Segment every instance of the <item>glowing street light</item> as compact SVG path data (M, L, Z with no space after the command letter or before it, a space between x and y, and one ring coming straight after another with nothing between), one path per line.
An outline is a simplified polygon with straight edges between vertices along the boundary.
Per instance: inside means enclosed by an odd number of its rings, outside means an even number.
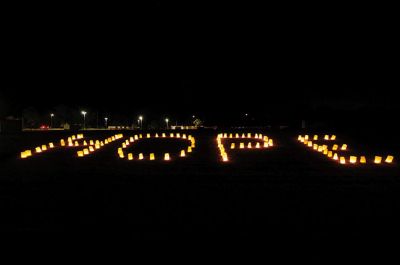
M82 111L81 114L83 115L84 119L84 130L86 130L86 116L87 112L86 111Z
M107 130L108 126L108 117L106 117L104 118L105 122L105 127Z
M51 120L51 124L50 128L53 128L53 120L54 114L52 113L50 114Z
M138 118L140 124L140 128L142 131L142 128L143 116L139 116L139 120Z
M167 129L168 131L169 125L168 127L169 119L167 117L165 120Z

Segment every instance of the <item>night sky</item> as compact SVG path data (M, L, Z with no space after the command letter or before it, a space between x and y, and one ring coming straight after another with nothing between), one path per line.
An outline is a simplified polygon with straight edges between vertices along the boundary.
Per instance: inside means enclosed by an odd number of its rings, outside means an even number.
M100 109L105 112L123 112L132 115L142 112L177 115L184 109L185 114L198 113L205 116L252 112L296 112L299 107L308 108L322 105L338 109L354 106L396 109L399 101L390 95L390 89L398 87L396 67L398 60L398 43L394 29L394 17L389 7L368 6L364 3L349 5L294 4L266 5L217 4L198 1L189 3L181 2L166 3L154 1L140 6L109 6L96 4L73 6L29 6L9 7L2 19L6 29L2 32L4 69L2 75L0 95L7 106L7 114L18 114L24 107L32 106L43 112L62 104L78 108Z

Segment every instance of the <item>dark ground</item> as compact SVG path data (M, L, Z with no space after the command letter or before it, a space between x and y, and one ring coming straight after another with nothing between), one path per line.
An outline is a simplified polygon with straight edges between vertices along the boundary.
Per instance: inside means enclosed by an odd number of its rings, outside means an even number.
M281 131L263 132L275 139L276 147L263 151L245 151L231 155L232 162L225 164L218 161L216 142L217 131L199 131L192 134L196 136L197 147L190 157L170 163L157 161L153 162L124 161L116 158L116 151L120 144L113 143L90 157L82 159L75 158L75 151L56 151L22 161L16 158L20 151L36 145L59 139L63 133L48 132L1 136L0 189L1 232L3 236L62 239L152 239L220 240L247 237L262 239L294 240L298 238L317 240L324 238L343 240L349 238L392 237L397 231L397 213L400 209L400 172L397 164L390 166L343 167L325 159L322 155L311 152L295 141L297 133ZM363 145L356 141L346 143L367 150L370 145L378 148L377 152L390 152L399 158L399 147L390 138L372 134L363 138ZM95 135L101 139L110 134L106 132L87 132L85 136ZM373 146L377 137L381 140L381 144Z

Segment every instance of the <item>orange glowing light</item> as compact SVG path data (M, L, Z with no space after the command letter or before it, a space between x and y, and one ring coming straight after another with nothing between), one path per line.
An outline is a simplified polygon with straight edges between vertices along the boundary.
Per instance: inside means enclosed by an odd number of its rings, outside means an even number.
M185 150L181 150L180 155L180 157L186 157Z
M386 157L388 158L385 159L385 163L389 163L387 164L393 163L394 157L390 155Z
M374 163L377 164L381 164L382 162L382 157L380 156L375 156Z

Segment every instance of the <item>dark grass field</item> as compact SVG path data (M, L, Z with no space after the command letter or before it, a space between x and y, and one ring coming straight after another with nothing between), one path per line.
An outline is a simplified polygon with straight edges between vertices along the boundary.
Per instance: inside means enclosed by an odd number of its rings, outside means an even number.
M398 164L381 166L341 166L306 148L296 141L297 132L267 131L262 132L275 140L275 147L265 150L248 150L229 152L231 159L229 163L220 162L216 142L217 131L204 130L190 133L196 137L196 147L187 158L175 158L171 161L129 161L118 159L117 148L121 146L122 140L110 144L89 157L76 158L76 149L57 150L25 160L18 159L20 151L53 141L58 142L60 138L70 134L62 132L36 132L1 136L0 191L1 230L2 235L38 238L77 239L102 239L107 238L133 240L140 239L152 239L219 240L247 238L293 240L300 237L309 239L358 237L389 236L397 232L397 214L400 209L400 173ZM399 148L391 138L374 134L369 138L364 136L362 144L347 134L342 137L350 146L354 146L366 153L377 137L383 139L376 152L387 152L399 157ZM170 142L171 146L150 141L137 147L142 151L179 153L182 143ZM112 132L85 132L87 139L104 139ZM135 134L124 132L124 137Z

